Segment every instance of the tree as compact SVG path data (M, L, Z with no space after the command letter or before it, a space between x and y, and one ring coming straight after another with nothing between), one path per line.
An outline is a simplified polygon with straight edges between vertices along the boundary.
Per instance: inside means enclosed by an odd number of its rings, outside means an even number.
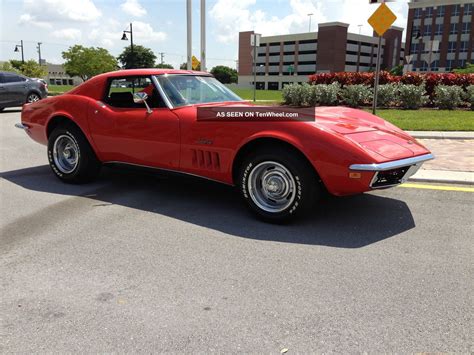
M21 67L21 73L26 76L28 77L39 78L44 78L47 74L47 70L45 66L39 64L37 61L33 60L27 60Z
M10 62L10 63L13 67L14 68L19 71L21 71L21 67L23 63L21 60L17 60L13 59L8 61Z
M65 60L64 67L67 74L71 76L79 76L84 81L96 75L115 70L117 69L117 60L106 49L98 47L85 47L81 45L75 45L66 51L62 52L62 56Z
M180 69L183 70L187 70L187 63L185 63L187 62L183 63L180 65ZM192 69L195 70L199 71L201 70L200 63L196 69Z
M3 71L16 73L20 73L20 70L16 68L12 65L11 61L7 62L5 62L0 66L0 70Z
M167 69L174 69L174 68L171 64L163 63L159 63L161 64L157 64L156 67L156 68Z
M237 83L238 79L237 71L235 69L225 66L220 65L222 66L217 66L212 68L211 72L217 80L224 84L235 83Z
M130 46L126 47L122 53L118 56L118 60L122 63L122 67L125 69L140 68L151 68L155 67L155 61L157 57L152 50L143 46L139 45L134 45L133 50L133 56L132 54Z

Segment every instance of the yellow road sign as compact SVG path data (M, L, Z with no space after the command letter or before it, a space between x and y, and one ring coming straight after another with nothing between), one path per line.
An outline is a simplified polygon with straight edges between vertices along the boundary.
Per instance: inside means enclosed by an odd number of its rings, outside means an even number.
M200 62L193 54L192 59L192 68L193 70L197 70L201 63Z
M378 8L372 15L368 20L368 22L379 36L383 36L383 35L390 27L394 23L397 18L396 16L384 2Z

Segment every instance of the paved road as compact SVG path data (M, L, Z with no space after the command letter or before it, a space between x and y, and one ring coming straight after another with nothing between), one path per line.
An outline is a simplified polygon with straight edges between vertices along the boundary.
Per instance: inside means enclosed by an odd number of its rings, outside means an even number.
M169 178L107 169L98 182L85 186L64 185L54 178L46 164L45 148L30 141L23 132L12 127L20 113L0 113L1 183L0 295L0 352L181 352L278 353L286 347L290 352L472 352L473 266L473 193L399 188L342 199L329 199L314 211L314 217L291 226L273 226L256 221L243 207L232 188L187 178Z

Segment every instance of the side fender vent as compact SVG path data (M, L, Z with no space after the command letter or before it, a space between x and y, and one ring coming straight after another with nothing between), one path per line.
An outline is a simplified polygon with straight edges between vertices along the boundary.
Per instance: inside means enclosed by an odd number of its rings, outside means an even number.
M192 149L192 163L193 167L199 168L207 170L211 170L220 171L220 158L218 153L209 151Z

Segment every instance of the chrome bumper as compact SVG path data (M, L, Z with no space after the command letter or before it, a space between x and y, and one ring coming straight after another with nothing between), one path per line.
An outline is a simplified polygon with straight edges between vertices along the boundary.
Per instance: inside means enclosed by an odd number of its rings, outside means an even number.
M16 122L15 127L20 129L27 130L29 129L29 126L25 125L21 123L17 123Z
M354 164L350 166L350 170L363 171L371 171L375 172L373 177L369 186L374 189L386 188L398 185L405 182L418 171L424 162L435 158L433 154L426 154L424 155L378 164Z

